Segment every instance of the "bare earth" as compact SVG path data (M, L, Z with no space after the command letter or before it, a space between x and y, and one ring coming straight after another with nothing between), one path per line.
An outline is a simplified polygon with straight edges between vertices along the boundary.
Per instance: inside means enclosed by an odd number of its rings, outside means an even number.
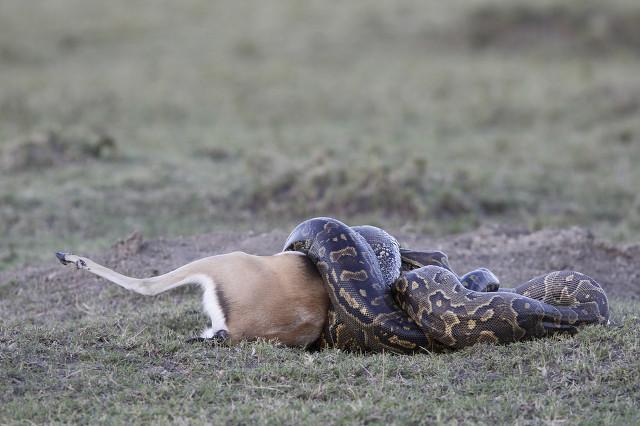
M498 275L504 287L511 287L537 275L554 270L570 269L580 271L595 278L605 289L608 295L615 299L638 300L640 295L640 244L614 245L600 240L584 229L545 230L532 233L512 228L485 227L473 232L439 239L395 233L404 247L438 249L448 253L453 269L461 273L482 266L488 267ZM192 237L169 240L164 239L144 241L139 233L115 244L109 251L93 256L95 260L128 275L142 277L166 272L198 258L239 250L262 255L272 254L279 251L288 234L282 229L258 235L254 233L217 232ZM106 282L89 274L76 271L72 268L59 266L52 252L51 261L45 265L29 267L0 274L0 288L15 297L0 298L0 313L2 317L42 324L71 319L70 304L103 299ZM184 297L193 298L189 292L175 291L172 296L178 304ZM110 305L102 309L118 309L118 299ZM612 306L612 320L616 319L615 306ZM140 303L148 303L148 299L137 297ZM31 313L35 311L41 312L35 319ZM131 297L120 292L118 296ZM21 291L25 286L29 287L28 291ZM34 299L34 293L42 296Z

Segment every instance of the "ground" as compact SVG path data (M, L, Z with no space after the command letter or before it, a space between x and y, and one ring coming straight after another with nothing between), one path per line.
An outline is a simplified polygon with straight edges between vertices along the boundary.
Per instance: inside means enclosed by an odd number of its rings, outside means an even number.
M577 423L634 424L640 419L637 406L640 380L640 326L637 284L640 274L640 245L614 246L581 229L529 232L525 230L485 227L475 232L433 240L422 236L398 234L404 246L441 249L451 254L452 265L458 272L484 265L496 272L506 287L554 269L576 269L597 278L610 296L612 325L586 327L577 335L502 346L480 346L453 353L409 356L351 354L333 350L317 352L286 348L266 342L245 343L237 348L205 343L184 343L207 325L207 318L199 311L200 289L177 290L154 298L137 295L83 272L51 263L1 275L0 311L4 319L0 328L0 397L3 402L0 420L86 422L98 421L124 423L128 420L191 423L251 421L281 423L319 422L345 423L350 421L392 423L420 422ZM95 258L122 272L138 277L162 273L199 257L238 249L265 255L279 250L287 234L282 229L266 233L219 232L174 240L145 241L136 233Z
M0 423L157 421L165 423L264 421L392 422L633 423L639 422L638 354L640 203L640 11L636 1L478 0L373 2L281 1L163 1L7 0L0 2ZM183 289L149 300L56 264L54 250L93 255L121 272L142 276L164 271L202 255L237 250L267 254L279 249L289 230L306 217L329 214L351 224L368 223L389 229L410 246L444 248L457 271L487 265L508 285L554 269L573 268L597 278L610 296L614 326L587 328L578 335L505 346L478 347L456 353L410 357L347 354L334 351L310 353L259 342L232 348L183 343L205 325L195 290ZM144 234L114 246L136 230Z

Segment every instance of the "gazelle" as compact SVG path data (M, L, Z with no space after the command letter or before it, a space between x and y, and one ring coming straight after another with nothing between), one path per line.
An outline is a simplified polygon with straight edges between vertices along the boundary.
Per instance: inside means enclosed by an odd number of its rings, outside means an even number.
M62 264L75 264L77 268L90 272L136 293L152 296L188 284L199 284L203 290L203 306L211 321L211 327L204 330L200 337L204 339L214 338L228 340L232 343L259 338L273 339L290 346L308 346L318 339L326 320L329 300L321 279L315 267L305 255L297 252L285 252L270 256L258 256L237 252L204 258L187 264L163 275L139 279L122 275L87 258L59 251L56 255Z

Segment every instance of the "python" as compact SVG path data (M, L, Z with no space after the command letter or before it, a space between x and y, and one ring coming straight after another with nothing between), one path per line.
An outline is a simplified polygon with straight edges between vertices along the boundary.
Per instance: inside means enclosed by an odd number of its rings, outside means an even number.
M350 227L332 218L313 218L298 225L287 239L283 252L272 256L258 256L237 252L200 259L161 276L139 279L124 276L87 258L60 252L56 255L63 264L72 264L140 294L153 295L187 284L199 284L203 289L203 305L212 325L201 334L201 339L225 339L232 343L259 338L272 339L291 346L335 347L348 350L408 353L457 349L482 342L506 343L549 335L558 332L576 332L577 326L587 324L606 324L608 320L608 300L599 284L585 275L571 271L553 272L533 279L515 288L501 288L498 279L487 269L481 268L459 277L451 269L446 255L438 251L418 251L401 248L396 239L381 229L369 226Z

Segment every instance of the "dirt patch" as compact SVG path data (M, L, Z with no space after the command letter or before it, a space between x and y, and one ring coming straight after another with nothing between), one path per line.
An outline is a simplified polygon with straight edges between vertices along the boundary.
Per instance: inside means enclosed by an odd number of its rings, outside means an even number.
M545 230L532 233L511 228L485 227L474 232L440 239L396 233L403 245L407 247L441 249L447 253L455 270L461 273L484 265L496 273L505 287L510 287L540 274L554 270L569 269L586 273L600 282L611 297L640 300L640 245L612 245L597 239L589 232L579 228L556 231ZM163 273L198 258L238 250L265 255L279 251L288 234L285 230L276 230L261 234L247 233L220 232L172 240L154 240L143 242L142 237L136 234L104 253L93 256L96 260L123 273L139 277ZM58 264L52 252L51 261L42 266L35 266L0 274L0 317L46 323L69 318L69 305L73 298L89 303L110 287L103 280ZM178 301L186 293L178 291L168 296ZM41 312L35 319L27 312ZM121 297L137 297L123 292Z
M141 232L136 231L131 234L125 238L115 243L112 247L118 257L128 257L139 253L143 248L145 243Z
M550 6L541 6L530 4L490 5L482 6L471 12L466 20L467 40L473 48L486 48L491 47L516 50L539 47L561 51L568 49L577 49L589 52L601 52L624 49L640 52L640 10L633 9L621 11L614 8L594 5L559 4Z
M595 238L591 232L577 227L561 230L544 230L532 233L527 231L511 228L485 226L474 232L434 241L435 245L448 253L451 262L456 271L461 272L482 266L488 267L496 273L505 287L512 287L533 277L554 270L575 270L591 276L604 286L609 296L640 299L640 271L637 266L640 259L640 244L616 245ZM425 239L413 236L409 236L402 240L404 245L415 247L424 247Z
M49 130L41 132L37 132L10 143L0 151L0 170L11 172L30 171L37 169L59 166L73 162L78 162L88 160L111 158L115 155L117 146L114 138L105 132L81 129L75 129L67 131Z

